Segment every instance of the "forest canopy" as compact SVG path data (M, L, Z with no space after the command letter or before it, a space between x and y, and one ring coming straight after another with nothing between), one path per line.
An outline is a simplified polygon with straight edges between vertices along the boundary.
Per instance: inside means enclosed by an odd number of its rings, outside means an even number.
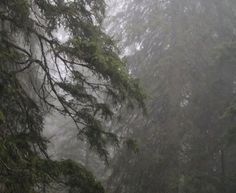
M236 21L236 0L10 0L0 0L0 193L158 193L236 193ZM147 111L147 117L142 115Z
M107 190L112 193L174 193L236 193L236 172L235 168L236 158L235 133L236 129L235 124L236 66L236 52L235 48L236 36L236 0L134 0L118 2L112 1L112 7L118 7L115 12L111 8L111 17L108 23L110 32L118 39L122 40L120 44L128 54L128 60L131 70L144 86L150 98L147 103L148 117L144 122L143 117L138 117L134 120L132 119L126 127L130 128L129 136L136 138L139 143L139 155L132 155L124 148L116 155L112 167L112 173L107 181Z

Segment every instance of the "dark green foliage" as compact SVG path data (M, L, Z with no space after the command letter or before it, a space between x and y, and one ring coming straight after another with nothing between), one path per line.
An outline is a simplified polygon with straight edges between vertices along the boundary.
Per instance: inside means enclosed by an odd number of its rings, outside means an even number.
M95 150L105 161L108 157L107 145L112 144L117 146L119 142L116 135L109 132L105 126L104 121L112 118L114 109L123 104L131 104L135 103L144 108L144 95L135 80L129 76L124 62L119 57L119 53L114 43L101 29L101 23L104 16L105 4L104 0L76 0L72 1L58 0L53 1L43 0L1 0L0 5L0 139L0 192L9 193L29 193L50 191L50 186L68 186L67 190L71 193L75 192L88 193L100 193L104 192L101 184L96 182L93 177L86 169L72 161L51 161L47 154L47 141L42 135L44 124L44 114L54 110L72 119L78 130L78 136L87 141L91 149ZM69 37L59 41L57 32L65 34Z
M77 166L73 161L69 160L67 160L60 163L59 164L59 169L63 175L67 178L66 183L67 187L68 186L72 188L68 191L71 193L75 192L88 193L102 193L105 191L104 190L100 183L96 182L93 177L91 173L90 173L83 167L77 164Z
M128 149L130 149L136 153L140 152L139 151L138 144L136 140L132 139L127 139L125 142L127 146Z

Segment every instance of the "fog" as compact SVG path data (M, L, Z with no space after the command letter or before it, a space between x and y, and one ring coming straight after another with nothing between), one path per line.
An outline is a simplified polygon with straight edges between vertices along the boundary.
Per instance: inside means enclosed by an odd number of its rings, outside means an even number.
M36 11L32 17L34 7L30 7L29 15L21 6L31 5L30 1L20 0L21 4L5 2L0 4L0 40L4 46L0 46L0 59L4 65L9 64L8 69L0 64L0 132L0 191L4 193L128 193L236 193L236 32L236 0L107 0L105 9L103 0L65 1L33 1Z
M173 1L153 0L139 0L119 1L113 0L108 2L106 18L103 25L104 30L116 40L121 51L120 55L128 62L129 70L133 77L138 78L140 83L147 94L147 117L136 110L131 111L121 110L122 117L120 121L114 120L108 125L113 132L119 128L119 136L133 138L137 143L138 152L134 152L123 145L117 150L110 149L111 154L109 167L87 148L85 143L79 142L74 138L76 131L68 130L63 121L62 127L60 121L49 122L60 118L49 118L48 129L52 131L52 125L61 128L61 132L55 131L57 135L53 141L54 148L52 152L57 152L59 157L75 159L90 168L103 183L109 193L193 193L234 192L236 187L236 172L235 168L236 158L235 144L229 139L235 125L235 119L231 112L234 107L236 88L235 44L236 30L236 3L232 0L177 0Z

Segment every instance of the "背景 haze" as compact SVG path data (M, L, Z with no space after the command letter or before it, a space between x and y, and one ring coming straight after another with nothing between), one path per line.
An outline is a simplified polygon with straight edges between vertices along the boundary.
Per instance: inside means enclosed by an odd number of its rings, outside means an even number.
M236 193L236 28L236 0L105 0L107 6L104 18L104 0L67 1L63 0L48 1L44 0L16 0L9 2L4 0L0 5L1 35L0 57L2 64L0 70L0 103L0 130L2 134L0 140L0 192L13 193L105 193ZM8 70L3 65L12 65ZM33 5L28 9L29 1Z
M107 182L107 191L115 193L140 193L144 192L153 193L216 193L228 192L232 193L236 191L236 172L235 167L236 161L235 128L236 60L235 40L236 36L236 2L232 0L177 0L173 1L167 0L132 0L122 2L120 8L118 1L113 1L115 7L119 7L119 11L111 11L111 17L108 21L109 31L120 43L132 72L135 77L139 78L141 83L148 95L149 99L147 103L148 115L146 119L140 116L129 122L125 127L130 130L130 136L137 140L139 150L138 154L131 154L124 148L116 155L112 167L112 173ZM132 116L127 115L127 121Z
M197 0L187 1L158 1L154 0L118 1L107 1L109 6L107 12L107 17L104 23L105 30L116 39L121 50L121 55L126 57L130 70L135 77L139 78L141 83L148 95L148 117L144 117L137 112L127 115L125 119L121 119L121 123L114 123L113 129L121 128L122 134L136 139L139 152L132 154L124 148L116 155L109 169L102 167L101 171L91 156L90 165L99 177L105 181L108 192L161 192L204 192L235 192L236 172L234 168L236 161L234 104L236 87L235 44L236 26L235 22L236 12L236 3L232 1Z

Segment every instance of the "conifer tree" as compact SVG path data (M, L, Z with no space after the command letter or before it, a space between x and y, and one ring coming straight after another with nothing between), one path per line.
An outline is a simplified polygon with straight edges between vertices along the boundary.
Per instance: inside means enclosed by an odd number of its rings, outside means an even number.
M0 142L0 192L11 193L25 193L46 192L55 187L64 189L70 192L93 193L100 193L104 192L102 187L86 169L70 160L58 161L51 160L47 153L47 145L49 141L42 136L44 125L44 117L45 111L57 111L71 118L78 129L78 137L87 140L91 148L97 152L101 157L107 160L108 154L106 147L108 143L117 144L119 141L116 136L108 131L103 122L112 117L114 109L121 104L134 103L144 107L143 101L144 97L136 81L129 76L124 62L119 57L119 52L112 40L102 31L101 26L105 10L105 4L103 0L10 0L0 0L0 7ZM58 36L63 33L65 37L61 40Z

